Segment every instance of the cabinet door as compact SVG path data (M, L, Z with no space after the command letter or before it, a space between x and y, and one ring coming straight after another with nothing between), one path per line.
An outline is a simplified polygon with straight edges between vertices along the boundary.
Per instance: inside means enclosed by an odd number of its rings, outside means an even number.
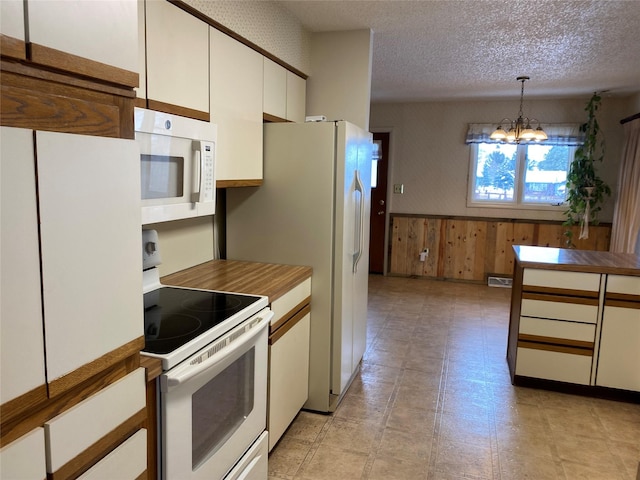
M264 113L278 117L282 119L286 119L287 111L287 72L285 68L277 64L271 60L265 57L264 60L264 94L263 105Z
M640 391L640 301L637 308L628 308L614 307L605 305L602 323L602 330L599 351L596 379L596 385L635 391Z
M45 429L47 437L47 471L51 474L57 474L61 478L67 478L77 466L71 461L92 446L100 443L103 438L115 430L145 408L146 397L145 388L145 370L140 368L126 376L45 423ZM138 457L129 459L133 464L146 465L146 448L136 448L133 453ZM120 440L117 438L104 441L107 445L112 440ZM115 476L111 478L127 478Z
M1 222L0 231L1 272L0 281L0 400L2 404L45 384L44 352L42 329L42 313L40 285L40 270L35 166L34 161L33 134L32 130L0 127L0 178L1 182L0 189ZM44 389L42 399L47 397Z
M211 27L210 36L211 69L210 73L211 89L211 121L218 126L218 140L216 148L216 175L218 181L250 179L263 179L262 157L263 121L262 109L263 97L263 57L255 51L217 30Z
M269 451L273 448L308 399L310 315L308 312L303 318L270 346L269 404L268 422L269 438Z
M26 55L23 0L2 0L0 3L0 47L3 56L8 56L20 59L25 59Z
M37 428L32 431L0 449L0 478L10 480L25 479L34 480L47 478L46 473L45 438L43 428Z
M147 95L149 102L149 108L164 111L163 103L187 109L182 114L203 120L209 120L209 26L195 17L166 1L146 1L146 39ZM169 113L182 113L177 111Z
M78 478L78 480L101 480L124 479L134 479L141 478L141 474L146 470L147 431L142 429L129 438L113 451L93 467Z
M136 141L48 132L36 132L44 311L47 376L49 383L143 335L142 307L142 263L140 249L140 173L138 148Z
M115 67L130 72L138 72L138 9L136 0L84 1L26 1L28 16L28 30L29 40L32 45L32 58L34 62L66 69L78 73L88 74L84 71L77 71L81 64L58 58L57 53L62 52L103 64ZM59 60L65 61L64 66L55 63ZM134 81L137 85L137 74Z
M287 70L287 75L286 84L287 88L286 119L294 122L304 122L306 114L306 80Z
M145 0L140 0L137 2L138 8L138 67L136 71L139 73L139 86L135 89L137 98L146 101L147 95L146 85L147 81L146 74L146 34L145 11ZM146 103L139 104L141 105L136 104L137 106L146 107Z

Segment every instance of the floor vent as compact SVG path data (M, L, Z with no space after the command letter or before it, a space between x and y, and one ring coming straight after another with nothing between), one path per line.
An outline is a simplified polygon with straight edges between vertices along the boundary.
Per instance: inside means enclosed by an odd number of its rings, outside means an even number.
M489 276L491 277L488 277L488 286L491 287L496 287L511 288L512 286L512 279L510 278L498 277Z

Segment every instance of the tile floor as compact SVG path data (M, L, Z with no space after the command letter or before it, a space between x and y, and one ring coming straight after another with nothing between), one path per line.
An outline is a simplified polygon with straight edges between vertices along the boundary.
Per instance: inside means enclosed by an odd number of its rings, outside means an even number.
M511 386L505 358L510 289L419 279L370 276L368 346L360 371L335 413L329 416L302 411L275 448L269 458L269 478L295 480L408 479L551 479L636 480L640 461L640 405L608 401Z

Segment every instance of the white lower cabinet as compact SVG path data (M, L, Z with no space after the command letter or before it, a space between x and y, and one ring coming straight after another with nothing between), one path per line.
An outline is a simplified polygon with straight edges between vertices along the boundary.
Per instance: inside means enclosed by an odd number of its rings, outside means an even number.
M596 385L607 387L640 392L640 277L636 277L616 275L608 275L607 282L599 353L596 380Z
M125 480L138 478L146 469L147 433L146 429L141 429L123 443L94 466L78 478L81 480L109 480L118 479Z
M271 325L272 331L269 340L269 391L268 412L269 452L273 448L308 399L309 377L310 316L308 304L311 292L311 279L309 278L292 289L284 295L271 303L274 314Z
M39 427L0 449L0 478L8 480L38 480L47 478L46 469L45 444L44 428Z
M270 370L269 419L269 446L271 450L282 435L308 399L309 340L310 330L310 314L307 314L299 321L282 337L270 347Z
M592 361L592 356L580 355L551 351L518 347L517 356L516 374L521 376L566 382L585 385L589 385L590 381Z
M602 326L596 384L600 386L636 391L640 391L640 309L605 306Z
M145 407L146 402L145 377L145 368L140 368L112 384L68 410L45 423L47 458L47 472L52 474L59 470L84 451ZM143 460L146 465L146 451L140 451L139 460Z

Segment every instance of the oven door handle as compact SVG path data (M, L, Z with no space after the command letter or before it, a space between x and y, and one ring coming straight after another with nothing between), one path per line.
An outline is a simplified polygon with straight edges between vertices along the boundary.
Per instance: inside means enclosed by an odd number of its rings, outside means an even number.
M200 357L205 356L208 352L208 358L193 364L188 360L181 365L173 369L161 376L161 391L166 392L186 382L202 373L233 353L247 345L265 329L268 327L270 320L273 316L271 309L256 315L249 322L258 322L247 331L236 337L233 330L225 335L223 338L215 341L207 348L205 352L200 353ZM221 342L227 342L225 345Z

